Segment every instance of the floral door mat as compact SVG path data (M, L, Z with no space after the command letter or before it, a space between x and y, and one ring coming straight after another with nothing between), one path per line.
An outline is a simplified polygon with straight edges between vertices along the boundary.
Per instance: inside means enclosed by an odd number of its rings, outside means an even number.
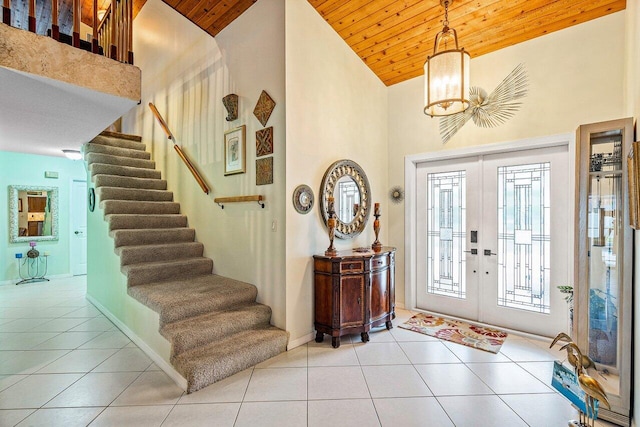
M507 333L502 331L468 323L462 321L447 319L440 317L419 313L403 324L400 324L399 327L463 345L483 350L494 353L498 353L502 345L507 337Z

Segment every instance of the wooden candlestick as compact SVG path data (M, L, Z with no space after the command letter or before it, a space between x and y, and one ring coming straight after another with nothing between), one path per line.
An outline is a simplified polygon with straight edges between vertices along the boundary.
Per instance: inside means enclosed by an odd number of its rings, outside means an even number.
M337 251L334 246L335 231L336 225L336 221L334 207L334 198L329 196L328 201L327 211L328 215L327 224L330 244L326 251L325 250L325 255L329 256L333 256L337 255Z
M375 240L371 246L374 252L378 252L382 250L382 245L379 240L380 223L379 219L380 215L379 203L375 203L374 206L374 215L375 219L374 222L374 226Z

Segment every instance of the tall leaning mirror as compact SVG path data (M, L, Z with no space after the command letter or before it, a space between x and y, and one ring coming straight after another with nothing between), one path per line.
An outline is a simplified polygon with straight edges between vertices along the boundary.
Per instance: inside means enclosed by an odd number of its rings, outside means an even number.
M336 216L336 223L335 236L342 239L349 239L355 237L363 231L369 217L371 205L370 186L364 170L355 162L351 160L340 160L333 163L327 170L323 178L320 190L320 211L326 227L328 216L327 210L329 197L333 197Z
M9 238L11 243L35 241L49 241L58 240L58 187L10 185L9 190Z

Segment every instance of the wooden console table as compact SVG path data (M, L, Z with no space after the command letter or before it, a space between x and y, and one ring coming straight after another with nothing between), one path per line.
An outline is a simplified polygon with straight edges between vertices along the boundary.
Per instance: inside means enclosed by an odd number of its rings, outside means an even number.
M340 345L340 336L360 332L363 343L368 341L371 328L385 324L388 330L392 328L392 321L395 317L395 248L383 247L380 251L376 252L370 250L366 252L340 251L336 256L314 255L314 282L316 342L322 342L325 334L332 336L332 346L337 349Z

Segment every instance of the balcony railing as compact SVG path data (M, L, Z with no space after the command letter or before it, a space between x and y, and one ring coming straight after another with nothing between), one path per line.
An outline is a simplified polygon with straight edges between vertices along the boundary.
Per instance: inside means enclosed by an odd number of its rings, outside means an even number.
M88 50L96 54L100 54L123 63L133 64L132 36L133 8L133 0L112 0L104 12L104 16L99 17L98 0L93 0L93 19L91 43L81 40L80 33L82 10L82 0L73 0L71 7L72 21L72 35L61 34L59 25L60 7L59 0L51 0L50 19L51 25L48 32L53 39L64 42L67 38L74 47L81 48ZM36 33L36 5L35 0L28 0L28 30ZM2 13L2 23L12 25L12 17L11 0L3 0ZM43 7L42 13L46 13L50 10ZM22 5L17 0L15 4Z

